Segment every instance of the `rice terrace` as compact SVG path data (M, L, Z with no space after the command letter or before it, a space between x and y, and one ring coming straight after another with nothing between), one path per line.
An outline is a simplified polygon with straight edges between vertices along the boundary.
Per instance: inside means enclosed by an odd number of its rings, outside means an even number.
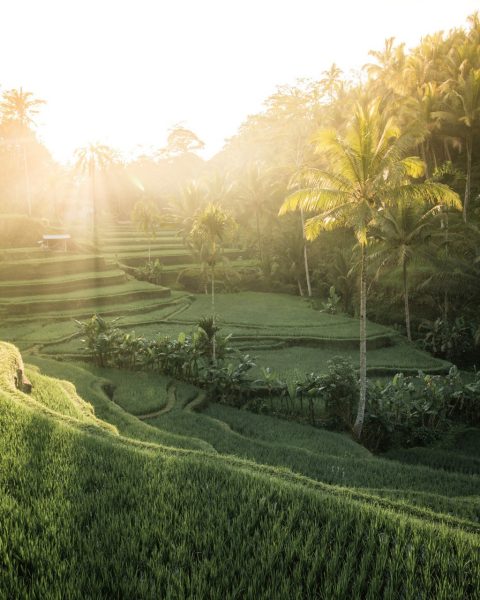
M6 9L7 32L0 44L7 59L0 73L0 599L171 599L476 600L480 595L480 18L469 0L448 4L392 2L382 9L372 1L328 6L308 0L281 3L191 2L85 3L22 0ZM25 45L15 57L8 51L21 37Z

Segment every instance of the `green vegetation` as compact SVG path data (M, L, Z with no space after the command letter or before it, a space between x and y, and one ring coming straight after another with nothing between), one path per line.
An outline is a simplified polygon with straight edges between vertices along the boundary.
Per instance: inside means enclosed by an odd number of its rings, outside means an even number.
M91 424L86 430L78 419L35 409L35 401L11 388L12 370L18 358L13 348L2 345L1 428L0 476L4 573L0 585L5 597L67 595L73 598L99 595L150 597L152 592L171 597L201 595L219 599L242 591L249 596L285 598L318 595L334 598L349 596L397 598L400 591L404 597L446 598L474 598L480 577L475 557L479 547L474 523L414 507L403 502L380 499L365 492L316 482L281 468L269 467L231 457L175 450L123 438ZM305 454L324 456L325 468L337 480L340 461L352 466L345 479L357 472L358 480L369 477L362 465L376 462L348 439L295 425L291 429L291 447L303 445ZM423 467L402 467L396 462L380 461L370 480L385 485L389 463L396 488L412 486L412 475L439 498L440 489L454 501L455 492L463 498L474 492L474 482L465 476L442 475ZM257 417L225 407L217 407L216 415L249 432L252 448L276 448L271 419ZM280 438L288 434L289 423L278 428ZM243 435L231 432L230 438L242 439ZM25 531L36 531L35 537L25 536ZM319 550L328 546L333 549L328 554Z
M474 600L480 591L480 427L478 356L480 341L480 168L480 17L475 13L466 28L428 36L408 52L391 37L365 68L365 77L349 82L335 65L319 79L279 88L210 161L195 154L205 145L195 133L178 124L170 130L166 146L125 162L113 148L97 143L77 150L75 168L58 166L35 134L34 120L43 101L23 89L3 91L0 102L0 341L0 396L0 598L276 598ZM44 248L43 234L69 234L68 246Z

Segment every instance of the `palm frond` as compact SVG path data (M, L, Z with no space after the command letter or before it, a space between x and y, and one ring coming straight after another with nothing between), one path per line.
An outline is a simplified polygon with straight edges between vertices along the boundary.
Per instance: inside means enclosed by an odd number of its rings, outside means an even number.
M323 212L331 210L346 203L349 197L348 193L337 190L323 189L303 189L295 192L287 197L280 208L279 212L279 216L301 209L306 212Z

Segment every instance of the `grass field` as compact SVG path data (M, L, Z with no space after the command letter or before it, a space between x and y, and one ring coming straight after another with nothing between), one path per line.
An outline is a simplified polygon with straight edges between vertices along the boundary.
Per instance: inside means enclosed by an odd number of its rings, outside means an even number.
M286 295L251 292L243 292L232 294L218 294L216 304L222 333L231 333L233 348L256 357L257 367L252 374L256 377L260 375L262 367L271 367L280 376L288 380L312 372L325 370L327 361L334 356L350 358L354 364L358 364L358 321L345 315L330 315L313 310L308 302L300 298ZM401 371L415 373L420 369L429 372L445 372L450 367L449 363L434 358L409 344L391 329L370 322L367 329L368 339L368 368L371 376L389 375ZM211 308L209 295L198 294L194 295L174 295L175 303L147 314L127 316L120 321L122 326L148 338L167 335L175 336L184 331L193 331L199 319L209 314ZM60 343L50 345L44 350L51 354L64 354L81 356L82 346L80 338L72 338ZM23 342L34 337L25 335L11 341ZM75 329L72 323L69 332L74 335Z
M475 599L480 583L478 522L467 515L466 504L478 496L478 478L376 458L343 436L213 405L204 413L194 414L187 394L180 394L173 409L159 417L156 429L128 414L101 392L99 373L39 357L29 357L43 371L57 369L63 376L76 374L77 392L32 370L37 379L32 397L15 390L11 381L19 358L13 346L0 345L1 374L0 387L0 553L2 568L0 595L7 598L32 597L241 598L298 598ZM160 419L169 417L197 417L196 436L210 436L213 443L189 450L181 442L195 437L175 435L161 427ZM300 451L312 466L320 462L316 477L305 475L300 468L289 466ZM430 509L407 498L413 491L437 501ZM81 386L90 391L92 408L82 402ZM142 440L141 430L158 432L159 439ZM137 422L139 437L132 428L129 434L118 425ZM278 464L261 463L266 455L276 457ZM403 495L382 498L388 488ZM339 464L351 467L341 475ZM218 450L229 443L232 449Z
M0 598L275 598L459 599L475 599L480 588L480 495L479 431L456 431L439 446L391 451L383 457L374 456L348 436L223 405L207 403L204 391L162 375L97 368L83 361L82 345L73 319L87 319L95 309L108 318L121 317L117 325L147 338L193 331L199 319L210 314L210 296L168 290L131 279L115 265L114 254L119 250L133 262L145 260L149 244L127 224L106 232L97 256L15 251L3 253L0 268L0 338L21 346L33 390L29 396L15 389L14 376L21 359L15 347L0 342ZM310 371L322 372L335 354L358 362L358 321L345 315L329 315L314 310L308 301L289 295L245 292L217 295L216 308L222 334L232 333L231 345L238 351L257 357L256 378L267 365L289 381ZM451 365L425 354L389 328L368 323L368 362L369 376L421 370L443 372ZM166 263L166 274L189 266L188 253L178 253L175 233L163 230L151 247Z

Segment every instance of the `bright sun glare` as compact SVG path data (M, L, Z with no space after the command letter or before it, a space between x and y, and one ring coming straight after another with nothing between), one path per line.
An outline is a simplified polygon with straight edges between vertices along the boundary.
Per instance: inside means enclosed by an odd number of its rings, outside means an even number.
M309 0L252 1L188 0L161 2L150 0L124 1L72 0L20 0L3 7L3 28L0 44L1 56L9 56L2 66L2 90L22 87L49 101L38 119L38 131L56 159L65 162L71 159L74 149L96 139L130 155L163 145L168 128L180 122L195 131L206 143L205 156L212 156L236 130L247 115L259 111L263 102L280 84L291 83L301 77L318 78L334 61L347 73L368 61L368 50L382 47L385 38L392 36L410 46L416 44L422 36L435 31L464 25L467 16L479 7L476 0L450 2L402 0L328 3Z

